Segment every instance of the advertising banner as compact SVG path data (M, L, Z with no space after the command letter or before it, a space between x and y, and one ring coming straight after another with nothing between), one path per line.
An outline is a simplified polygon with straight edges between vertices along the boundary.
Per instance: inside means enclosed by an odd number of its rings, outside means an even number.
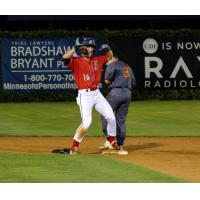
M137 84L136 89L169 89L192 88L200 88L200 38L174 37L109 37L109 43L115 53L117 53L120 59L127 63L133 69L136 79ZM44 39L34 38L30 39L16 38L4 38L2 44L2 61L3 89L6 91L20 91L25 92L46 91L50 92L52 91L65 92L71 90L76 90L76 87L73 76L70 70L59 60L58 55L64 53L73 46L75 42L75 38L62 38ZM98 39L96 39L97 45L97 50L100 46L102 42Z
M137 83L137 88L148 89L164 89L195 88L200 88L200 38L193 38L181 37L177 38L173 37L122 37L109 38L114 50L116 51L120 58L132 67L135 74L136 79Z
M45 39L34 38L30 39L14 38L4 38L2 44L2 61L3 83L3 89L6 91L19 91L24 92L47 91L49 92L54 91L65 92L69 90L76 90L76 85L71 70L68 69L59 58L58 54L63 54L75 44L75 38L69 38L65 39L61 38ZM98 47L100 45L100 41L97 38L96 42Z

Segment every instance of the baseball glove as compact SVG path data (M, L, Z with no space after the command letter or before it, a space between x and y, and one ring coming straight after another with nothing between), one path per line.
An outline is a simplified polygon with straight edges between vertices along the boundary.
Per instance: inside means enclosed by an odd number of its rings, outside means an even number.
M61 149L56 149L52 150L52 153L55 154L70 154L70 149L68 148L65 148Z

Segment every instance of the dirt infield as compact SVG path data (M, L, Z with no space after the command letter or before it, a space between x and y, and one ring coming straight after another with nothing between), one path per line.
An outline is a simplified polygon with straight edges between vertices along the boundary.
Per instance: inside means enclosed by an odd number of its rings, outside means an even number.
M126 148L129 152L129 155L125 156L113 155L107 155L119 159L138 164L172 175L186 179L193 182L200 182L200 137L128 137L126 140ZM60 137L0 137L0 152L16 152L39 153L51 153L51 150L55 148L62 148L70 145L72 138ZM86 137L81 145L80 150L82 154L98 154L102 153L97 149L104 141L104 139L99 137Z

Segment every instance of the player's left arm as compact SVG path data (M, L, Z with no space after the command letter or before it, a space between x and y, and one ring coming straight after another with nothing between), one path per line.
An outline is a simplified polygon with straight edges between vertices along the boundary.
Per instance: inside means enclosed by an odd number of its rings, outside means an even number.
M113 80L114 79L115 71L114 66L110 64L110 66L109 64L107 68L106 68L104 80L106 84L110 84Z

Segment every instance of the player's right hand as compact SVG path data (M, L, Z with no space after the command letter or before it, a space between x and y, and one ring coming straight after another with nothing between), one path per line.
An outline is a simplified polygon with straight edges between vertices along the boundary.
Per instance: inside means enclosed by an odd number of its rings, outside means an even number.
M74 46L76 51L82 51L84 48L84 46L75 44L75 46Z
M82 44L82 38L81 37L77 37L75 41L75 45L74 46L76 51L82 51L84 48Z

